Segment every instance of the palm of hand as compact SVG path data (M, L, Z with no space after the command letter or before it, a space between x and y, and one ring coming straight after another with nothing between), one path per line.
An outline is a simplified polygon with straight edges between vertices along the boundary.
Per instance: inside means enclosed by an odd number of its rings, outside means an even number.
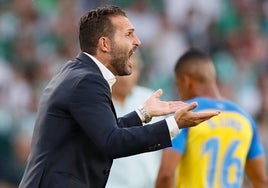
M163 93L164 92L160 89L159 89L145 101L144 106L143 106L150 116L159 116L166 115L172 113L173 113L177 110L186 106L187 106L187 104L181 101L161 101L160 98Z
M220 112L216 110L215 111L203 112L194 112L190 111L197 107L198 104L194 102L183 108L176 111L174 116L179 128L185 128L195 126L201 123L202 122L207 120L219 114Z

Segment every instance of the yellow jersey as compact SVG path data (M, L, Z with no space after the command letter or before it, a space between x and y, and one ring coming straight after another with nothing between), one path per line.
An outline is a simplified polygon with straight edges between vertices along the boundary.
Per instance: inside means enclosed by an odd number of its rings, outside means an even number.
M172 140L172 149L173 149L182 154L182 158L178 166L177 171L176 185L180 188L240 188L242 185L245 161L264 154L263 150L258 137L256 125L253 119L245 112L233 103L225 100L217 100L205 98L196 98L188 102L197 101L199 105L195 111L201 111L217 109L221 111L220 115L216 116L209 120L195 127L187 129L183 129L179 135Z

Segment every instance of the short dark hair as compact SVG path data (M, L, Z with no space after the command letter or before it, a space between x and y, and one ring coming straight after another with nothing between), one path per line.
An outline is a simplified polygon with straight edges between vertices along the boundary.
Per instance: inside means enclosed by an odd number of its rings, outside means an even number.
M110 17L119 15L127 17L124 11L119 8L120 7L114 6L106 6L104 7L100 7L92 10L86 13L80 18L79 27L79 36L80 48L81 50L90 54L95 55L96 51L97 45L99 38L103 36L108 37L109 37L111 40L114 35L115 31L114 27L111 22Z
M200 50L195 48L190 48L192 49L187 50L177 61L174 69L175 73L179 73L180 72L185 71L185 68L191 66L190 64L199 62L201 62L197 60L210 60L210 57L205 53Z

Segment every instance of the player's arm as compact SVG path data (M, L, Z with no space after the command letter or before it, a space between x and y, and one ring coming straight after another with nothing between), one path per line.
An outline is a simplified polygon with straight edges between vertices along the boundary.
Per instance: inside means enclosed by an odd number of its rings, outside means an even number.
M245 166L245 171L249 178L254 188L266 188L268 187L266 167L266 163L264 151L262 144L260 141L258 131L256 124L254 120L252 120L253 136L249 150L246 163Z
M175 186L175 174L176 168L181 158L181 154L171 149L164 149L163 152L162 156L161 163L158 174L156 182L156 187L154 188L174 188Z
M252 184L253 188L267 188L268 186L268 182L266 168L265 169L266 165L265 158L263 155L249 160L246 162L245 169L246 173L250 180Z

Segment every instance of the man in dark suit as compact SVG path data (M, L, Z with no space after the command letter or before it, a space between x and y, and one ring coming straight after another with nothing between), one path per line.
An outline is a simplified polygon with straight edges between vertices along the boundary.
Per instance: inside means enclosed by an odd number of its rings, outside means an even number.
M23 178L20 184L20 188L35 188L39 187L60 188L101 188L105 187L113 159L161 149L171 145L171 139L178 134L180 128L193 126L220 113L216 111L206 113L194 113L190 111L196 107L198 103L187 104L177 101L161 101L162 90L156 91L141 107L121 118L117 119L111 98L111 87L115 80L115 76L129 75L132 71L132 62L131 57L135 50L141 43L135 34L134 28L121 8L111 6L92 10L81 17L79 37L81 50L82 52L73 60L66 63L58 74L53 78L44 91L41 99L33 137L31 151ZM152 116L158 116L167 114L175 112L174 116L170 116L166 119L143 127L143 122L149 122Z

